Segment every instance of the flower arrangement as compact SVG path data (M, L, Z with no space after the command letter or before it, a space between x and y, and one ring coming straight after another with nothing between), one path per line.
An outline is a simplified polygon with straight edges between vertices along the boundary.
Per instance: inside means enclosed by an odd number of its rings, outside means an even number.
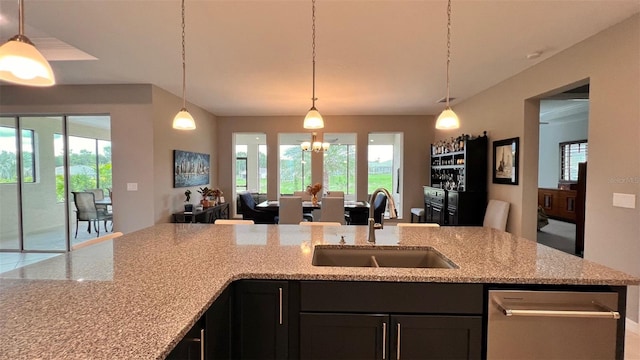
M203 187L205 188L200 187L198 191L202 196L203 199L207 199L210 196L214 196L212 195L213 189L209 189L208 187Z
M317 195L318 192L322 189L322 185L319 183L315 183L317 184L307 186L306 191L307 193L312 195L313 196Z
M223 192L218 188L214 188L216 189L211 189L211 196L215 197L216 198L220 198L223 194Z

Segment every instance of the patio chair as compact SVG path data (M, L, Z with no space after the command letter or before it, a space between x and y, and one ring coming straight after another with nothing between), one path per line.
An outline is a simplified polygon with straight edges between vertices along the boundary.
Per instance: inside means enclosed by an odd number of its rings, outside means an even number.
M97 209L95 203L95 196L93 192L72 192L76 209L76 227L75 238L77 238L79 223L81 221L88 221L88 232L91 233L91 224L93 224L98 237L100 233L99 221L104 221L105 233L107 230L107 221L113 221L113 215L109 213Z

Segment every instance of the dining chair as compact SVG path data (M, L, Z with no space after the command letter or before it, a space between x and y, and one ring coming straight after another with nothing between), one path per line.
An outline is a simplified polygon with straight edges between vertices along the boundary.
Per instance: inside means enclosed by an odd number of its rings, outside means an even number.
M311 201L311 194L305 191L294 191L293 196L301 197L302 201Z
M341 224L346 224L345 220L344 199L341 197L322 197L321 209L320 211L321 215L319 221L339 222Z
M380 192L380 194L379 192L373 202L374 212L374 222L382 225L383 224L384 216L385 210L386 212L387 199L386 195L384 193Z
M275 212L264 210L256 209L256 203L251 193L249 192L243 192L238 194L238 198L242 214L244 220L253 220L257 224L275 224Z
M254 224L254 222L253 220L233 219L216 219L215 222L215 224L244 224L246 225L250 224Z
M94 195L94 200L103 200L105 196L104 195L104 191L101 189L88 189L87 192L92 192ZM104 211L106 212L108 210L107 205L96 204L96 208L100 211Z
M303 221L303 210L302 201L301 197L291 196L281 196L279 200L279 213L277 219L277 224L297 224Z
M95 196L93 192L72 192L76 209L76 224L75 239L77 237L79 221L88 221L88 232L91 233L91 225L93 222L98 238L100 233L100 228L99 224L101 220L104 222L105 231L107 231L107 221L113 221L113 215L105 211L97 209L95 203Z
M397 223L397 226L400 227L440 227L440 225L436 223Z
M339 222L323 221L310 222L302 221L304 222L300 222L299 225L318 226L341 226L343 225Z
M96 244L101 242L119 237L123 235L123 233L121 232L115 232L110 234L109 234L86 241L73 245L72 244L71 250L77 250L79 249L87 246Z
M293 197L294 196L296 196L301 197L302 201L311 201L311 194L305 191L294 191ZM305 220L312 222L314 219L312 212L313 211L304 211L303 209L303 216Z
M488 204L486 210L483 222L483 226L493 228L504 231L506 230L506 226L510 205L510 203L503 201L499 200L491 199Z

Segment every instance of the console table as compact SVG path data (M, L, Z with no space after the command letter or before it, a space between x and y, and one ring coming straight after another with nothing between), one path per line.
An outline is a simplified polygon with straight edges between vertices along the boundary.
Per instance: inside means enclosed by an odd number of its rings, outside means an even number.
M205 208L198 210L195 209L191 212L187 212L183 211L181 212L173 213L173 221L176 223L194 223L198 222L203 223L214 223L216 219L229 219L229 203L222 203L217 205Z

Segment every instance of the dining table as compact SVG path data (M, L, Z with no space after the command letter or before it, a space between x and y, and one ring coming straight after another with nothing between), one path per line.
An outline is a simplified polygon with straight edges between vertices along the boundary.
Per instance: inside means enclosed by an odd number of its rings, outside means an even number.
M344 207L345 213L348 213L350 218L349 225L367 225L367 221L369 216L369 212L370 204L366 201L344 200ZM257 209L279 212L279 200L266 200L256 205ZM322 205L322 201L321 199L315 204L311 201L302 201L303 212L310 212L314 210L320 210Z

